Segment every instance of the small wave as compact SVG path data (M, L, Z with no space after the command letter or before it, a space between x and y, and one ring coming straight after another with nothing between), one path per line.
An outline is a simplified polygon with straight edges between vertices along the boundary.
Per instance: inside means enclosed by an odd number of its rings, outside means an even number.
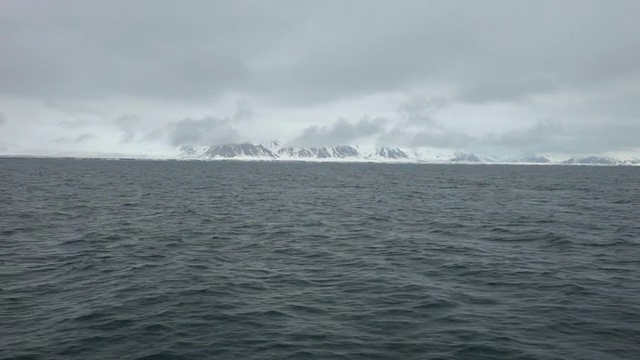
M167 333L173 331L172 327L169 326L161 323L152 323L154 324L150 324L144 325L142 326L142 330L146 333Z
M16 193L0 217L0 305L3 321L0 325L0 357L133 359L192 358L408 358L633 358L639 353L636 298L640 298L639 232L636 189L640 176L636 169L617 169L594 175L581 168L532 168L494 167L471 169L452 167L364 165L356 167L327 165L148 162L54 162L26 160L19 171L2 172L4 192ZM82 179L82 186L65 186L59 182L66 178ZM54 193L47 197L37 185L44 181ZM248 183L247 174L260 181Z
M555 233L548 233L543 237L545 245L549 247L566 247L574 245L574 242L572 241L568 238L564 236L559 235Z
M189 357L180 355L170 351L161 351L157 352L154 352L133 358L136 360L178 360L185 359L185 360L189 359Z

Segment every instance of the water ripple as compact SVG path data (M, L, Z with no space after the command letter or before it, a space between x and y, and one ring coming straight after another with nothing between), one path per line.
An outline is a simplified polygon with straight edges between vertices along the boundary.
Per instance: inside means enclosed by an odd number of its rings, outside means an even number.
M4 187L0 217L0 359L198 359L221 358L256 359L464 359L635 359L640 350L640 277L639 174L635 168L618 168L265 163L133 162L40 159L1 159L0 174Z

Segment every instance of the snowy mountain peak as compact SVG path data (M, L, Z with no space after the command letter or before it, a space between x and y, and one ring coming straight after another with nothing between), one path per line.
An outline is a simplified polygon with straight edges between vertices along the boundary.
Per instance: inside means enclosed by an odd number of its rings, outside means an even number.
M243 143L239 144L224 144L211 146L203 153L203 157L210 158L277 158L276 154L264 146L262 145L256 145L248 143Z
M402 159L408 159L409 155L404 151L398 148L392 147L379 147L375 149L372 158L389 159L393 159L397 160Z
M551 161L550 159L544 156L533 155L529 155L524 157L520 159L517 159L516 162L526 163L539 164L550 163Z
M452 158L449 160L452 162L481 162L480 158L478 158L475 154L469 153L456 152Z
M589 156L587 157L575 157L568 159L563 162L565 164L593 165L636 165L640 164L640 160L636 159L617 159L612 157L606 156Z
M283 143L281 141L277 140L267 140L269 141L264 141L259 144L270 150L273 152L277 152L283 145Z
M355 146L349 145L302 147L287 146L276 140L263 142L259 144L243 143L220 144L207 147L201 146L183 145L177 148L177 158L206 160L213 159L262 160L307 161L390 162L431 163L466 163L470 164L489 163L526 164L600 165L640 165L640 159L629 157L593 156L565 158L555 156L549 157L538 155L529 155L521 158L509 160L503 160L497 157L480 156L470 153L430 148L417 148L407 149L383 146L369 148L365 146Z

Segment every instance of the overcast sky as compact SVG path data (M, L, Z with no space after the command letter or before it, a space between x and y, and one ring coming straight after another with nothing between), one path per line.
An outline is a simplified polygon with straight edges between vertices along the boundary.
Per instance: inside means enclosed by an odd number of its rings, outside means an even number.
M406 147L421 146L503 154L640 152L640 1L371 1L129 1L45 1L9 0L0 2L0 151L93 151L137 154L159 152L184 144L207 145L232 142L277 139L293 145L375 144Z

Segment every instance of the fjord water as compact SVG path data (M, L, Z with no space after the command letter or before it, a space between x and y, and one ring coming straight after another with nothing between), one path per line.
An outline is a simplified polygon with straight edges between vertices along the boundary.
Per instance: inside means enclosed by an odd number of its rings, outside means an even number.
M640 168L616 167L423 165L236 162L125 161L41 159L0 159L0 358L45 359L287 359L634 359L640 355Z

